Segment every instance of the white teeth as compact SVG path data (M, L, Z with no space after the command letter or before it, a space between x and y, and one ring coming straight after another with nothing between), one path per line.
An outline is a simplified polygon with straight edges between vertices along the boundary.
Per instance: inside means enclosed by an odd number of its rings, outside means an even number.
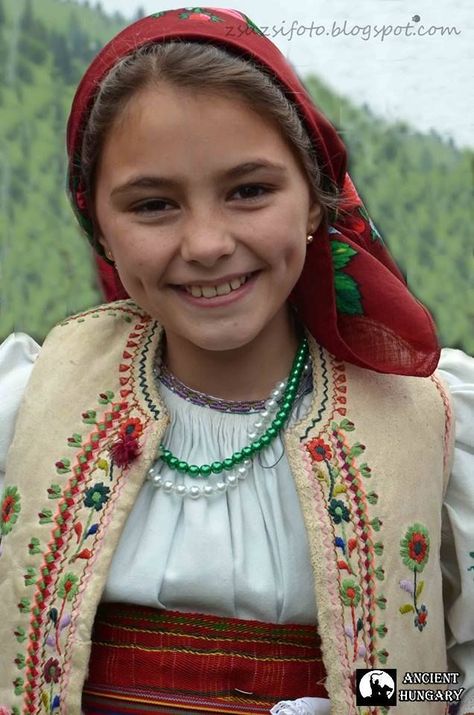
M236 278L229 282L221 284L217 286L198 286L200 285L185 286L185 290L189 293L198 298L200 297L213 298L217 296L230 294L228 293L239 288L245 283L248 277L247 275L244 275L239 278Z
M204 286L201 288L203 297L208 298L212 298L216 296L217 294L217 290L215 287L211 286Z
M236 288L233 284L236 281L232 281L229 285L229 283L222 284L218 286L217 285L216 292L217 290L217 295L225 295L230 293L233 288ZM240 282L238 282L238 286L237 287L240 287Z

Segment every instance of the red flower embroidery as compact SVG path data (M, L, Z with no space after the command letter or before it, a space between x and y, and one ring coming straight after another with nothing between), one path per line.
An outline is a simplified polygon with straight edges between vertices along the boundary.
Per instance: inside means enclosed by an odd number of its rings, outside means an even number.
M419 533L414 533L409 543L409 552L410 558L414 560L419 564L424 561L427 550L427 543L424 535Z
M46 663L43 670L45 679L47 683L57 683L61 674L61 669L59 665L59 661L54 658L50 658Z
M321 439L316 439L316 438L307 443L307 449L314 460L319 462L330 459L332 455L331 451L330 446Z
M143 431L143 427L139 418L128 418L121 426L119 432L120 437L124 438L133 436L134 438L138 438Z

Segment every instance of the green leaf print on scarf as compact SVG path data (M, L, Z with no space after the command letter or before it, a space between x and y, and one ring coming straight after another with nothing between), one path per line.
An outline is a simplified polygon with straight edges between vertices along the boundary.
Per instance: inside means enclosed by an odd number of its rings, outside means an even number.
M342 270L352 260L353 256L358 254L356 250L344 242L336 240L331 240L331 248L332 260L334 271L334 282L336 297L336 305L338 312L350 315L363 315L364 311L363 312L360 290L358 285L354 278Z

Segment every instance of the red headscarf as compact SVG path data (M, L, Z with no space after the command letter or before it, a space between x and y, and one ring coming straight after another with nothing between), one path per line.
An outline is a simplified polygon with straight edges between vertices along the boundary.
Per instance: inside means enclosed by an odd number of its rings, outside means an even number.
M69 190L76 216L98 252L103 255L101 246L94 243L80 172L80 162L82 135L98 85L119 59L146 44L177 39L211 42L241 56L254 59L259 67L269 70L287 96L296 106L315 147L321 170L339 188L344 200L343 209L330 227L322 223L314 235L314 241L308 248L304 268L290 298L299 316L318 342L338 358L379 372L405 375L428 376L435 370L439 357L439 348L433 322L427 310L408 290L403 277L387 251L378 232L368 215L346 170L347 152L337 132L315 106L312 99L281 52L246 15L238 11L218 8L183 8L159 12L136 22L123 30L103 48L90 65L77 89L68 124L67 144L69 159ZM111 300L128 297L115 270L98 255L97 261L106 298Z

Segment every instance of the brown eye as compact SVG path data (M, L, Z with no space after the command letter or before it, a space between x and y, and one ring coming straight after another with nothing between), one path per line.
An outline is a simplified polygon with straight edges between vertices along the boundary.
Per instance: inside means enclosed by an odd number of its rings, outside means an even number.
M170 206L173 208L172 204L168 201L163 199L149 199L133 206L131 209L132 213L143 214L160 213L164 211L166 206Z
M272 191L270 188L260 184L246 184L237 188L233 195L238 194L238 193L242 194L241 198L249 200L253 200L261 198Z

